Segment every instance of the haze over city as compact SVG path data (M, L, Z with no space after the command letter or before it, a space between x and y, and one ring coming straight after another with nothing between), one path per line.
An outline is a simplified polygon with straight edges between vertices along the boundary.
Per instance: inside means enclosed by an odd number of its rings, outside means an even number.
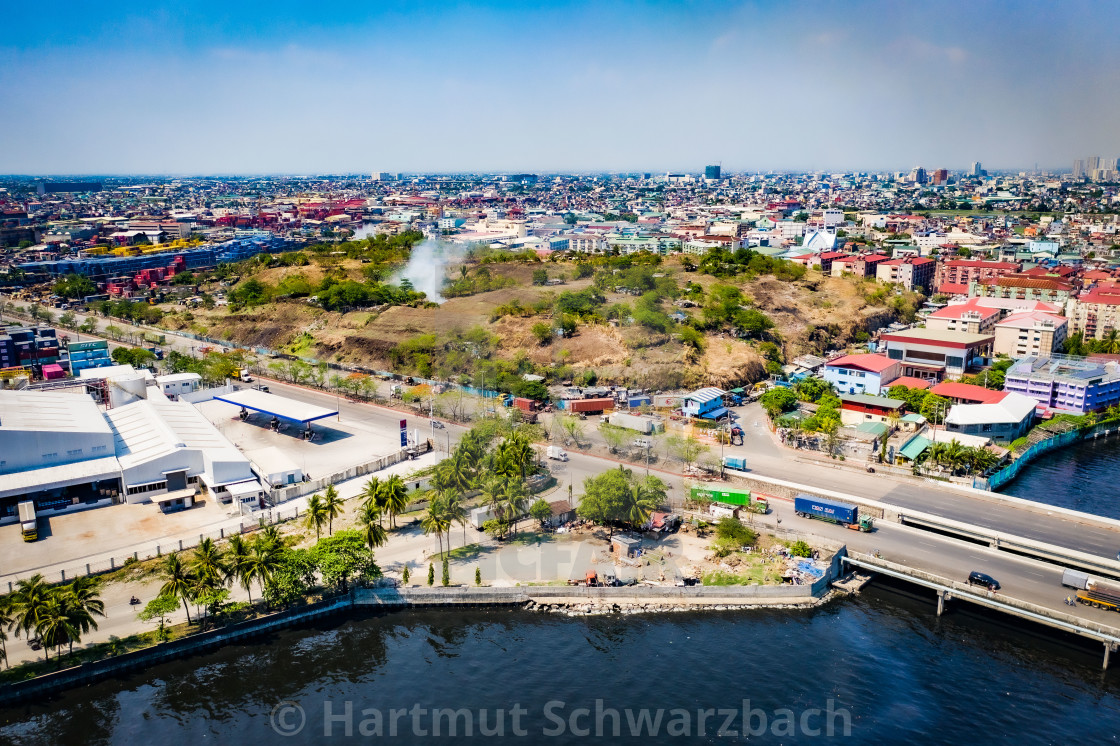
M904 170L918 164L962 169L977 158L993 169L1061 168L1084 153L1114 151L1120 118L1119 5L1065 2L845 3L485 3L447 7L437 3L268 3L160 2L138 6L63 2L10 4L0 34L1 173L349 173L383 169L415 172L672 170L721 161L725 170Z

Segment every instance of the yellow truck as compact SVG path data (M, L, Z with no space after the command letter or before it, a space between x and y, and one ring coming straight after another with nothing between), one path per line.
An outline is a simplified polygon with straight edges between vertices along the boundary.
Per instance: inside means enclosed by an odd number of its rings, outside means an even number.
M37 540L37 518L34 503L33 501L25 501L18 504L18 511L24 541L33 541Z

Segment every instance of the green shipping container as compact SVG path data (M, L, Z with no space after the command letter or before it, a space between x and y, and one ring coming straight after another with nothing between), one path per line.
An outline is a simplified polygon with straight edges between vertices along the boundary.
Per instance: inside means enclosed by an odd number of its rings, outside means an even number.
M108 343L103 340L95 340L97 341L81 342L71 342L68 346L69 351L83 351L101 349L107 349Z
M746 506L750 504L750 493L747 491L728 491L693 487L691 490L691 498L694 500L708 500L725 504Z

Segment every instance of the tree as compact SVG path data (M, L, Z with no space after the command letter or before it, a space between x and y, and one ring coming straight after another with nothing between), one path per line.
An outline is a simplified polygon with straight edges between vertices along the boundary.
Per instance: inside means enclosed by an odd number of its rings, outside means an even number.
M450 585L450 580L449 565L448 560L445 556L442 563L442 575L441 580L442 586L446 587Z
M70 273L66 275L55 283L52 288L53 292L57 295L70 299L78 299L97 293L97 286L88 278L82 275Z
M138 368L148 367L156 358L155 354L149 350L141 348L130 348L118 347L113 349L111 356L113 361L119 364L128 365Z
M763 393L759 400L760 403L769 416L773 419L786 412L794 410L797 406L797 396L789 389L785 387L775 387Z
M406 485L400 475L394 474L387 479L383 484L385 510L389 514L391 525L396 526L396 516L406 511L409 503Z
M10 596L0 596L0 656L5 662L6 667L10 668L6 651L7 633L9 629L13 626L14 620Z
M167 579L161 588L160 594L181 599L187 618L188 624L192 623L189 612L189 602L193 599L195 586L195 577L188 567L183 563L178 553L169 554L163 565L163 573Z
M432 563L429 563L427 578L427 586L434 586L434 579L435 575L434 571L434 567Z
M645 481L630 485L625 497L626 519L632 528L638 529L648 521L653 510L657 508L660 502L653 486Z
M548 281L548 275L547 270L543 269L537 269L532 272L532 284L540 286L546 285Z
M45 597L44 603L39 613L39 617L36 627L36 632L45 651L55 647L60 658L62 646L68 643L72 644L73 640L79 636L79 631L72 623L66 612L62 594L52 593Z
M475 586L481 586L482 580L480 567L476 566L475 575Z
M631 432L624 428L616 426L604 422L599 425L599 431L607 445L610 453L617 453L629 439Z
M627 519L629 508L629 494L630 482L627 472L621 469L612 469L593 477L586 478L584 482L584 494L577 509L578 514L583 518L609 526L611 536L613 536L613 523Z
M339 516L343 511L343 502L339 496L338 492L334 485L330 484L325 491L324 495L323 508L328 520L329 533L333 534L333 518Z
M421 521L422 528L425 534L436 534L441 556L443 553L443 534L448 531L451 521L447 515L445 508L445 502L442 496L436 496L430 501L428 509Z
M37 573L30 578L18 581L10 600L12 621L11 625L17 637L22 633L29 637L33 631L37 632L46 615L49 601L53 594L51 587L47 584L42 575Z
M372 503L366 502L360 508L358 514L358 522L371 555L374 549L385 544L387 540L387 533L381 523L381 513Z
M76 317L74 313L69 310L60 315L59 322L62 327L73 328Z
M191 557L191 568L200 586L206 588L215 588L225 585L230 575L230 569L223 552L211 538L207 537L193 550Z
M817 402L824 394L833 392L832 385L823 379L812 377L807 377L795 384L794 389L799 400L809 402Z
M407 564L402 568L401 580L402 584L408 584L410 580L410 569Z
M700 442L690 435L686 437L674 435L666 438L666 445L669 451L674 457L683 462L689 467L696 461L699 456L709 450L708 446Z
M543 499L538 499L530 508L529 512L532 517L536 519L543 525L552 518L552 512L548 502Z
M282 551L277 559L276 568L269 577L264 588L264 597L271 608L280 608L290 606L304 597L314 585L317 566L309 551L302 549Z
M242 536L236 534L229 539L226 556L228 573L230 578L237 581L247 592L250 604L252 604L251 587L252 583L255 578L255 567L252 549Z
M928 391L921 401L919 412L925 418L932 423L944 422L944 419L949 409L950 401L946 398L929 392Z
M321 529L322 525L328 522L328 515L321 496L317 493L312 495L308 502L304 523L305 527L312 528L316 531L317 540L321 539Z
M360 583L375 579L381 576L381 571L374 561L366 545L365 539L359 531L345 530L337 534L319 540L311 550L311 557L319 569L325 585L335 587L342 593L347 593L351 582Z
M72 652L73 643L80 640L80 635L99 628L94 618L98 616L105 617L104 604L100 597L99 582L95 579L87 576L76 579L62 589L63 610L70 624L79 634L71 636L69 640Z
M549 343L553 337L553 332L551 327L549 324L542 322L538 322L532 326L531 331L539 345L544 345Z
M138 616L141 621L150 621L158 618L158 625L157 636L160 641L166 641L169 636L166 630L167 617L180 607L179 600L173 596L163 595L158 595L148 603Z

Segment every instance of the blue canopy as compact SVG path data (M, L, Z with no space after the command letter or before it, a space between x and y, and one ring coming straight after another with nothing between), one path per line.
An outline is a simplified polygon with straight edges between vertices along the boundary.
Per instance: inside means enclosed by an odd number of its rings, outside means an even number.
M706 412L701 415L702 418L716 420L721 419L730 411L725 407L720 407Z

